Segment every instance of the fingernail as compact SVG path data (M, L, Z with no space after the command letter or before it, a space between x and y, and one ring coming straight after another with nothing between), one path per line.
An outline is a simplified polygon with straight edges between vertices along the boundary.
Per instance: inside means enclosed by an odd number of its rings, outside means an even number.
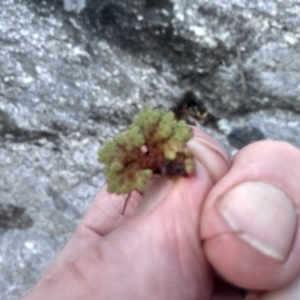
M149 181L146 187L145 193L140 202L136 211L136 213L139 213L148 212L152 210L160 203L161 203L171 190L173 188L174 184L172 180L165 178L160 178L162 177L158 178L154 178Z
M217 205L219 211L231 229L239 235L236 235L260 252L272 258L281 262L285 261L289 254L295 233L297 224L297 214L293 203L289 197L278 188L271 184L263 182L253 181L249 181L240 184L229 191L220 199Z
M217 181L227 172L230 165L230 160L228 156L225 152L215 145L200 137L195 137L188 142L188 146L197 160L205 167L215 182Z

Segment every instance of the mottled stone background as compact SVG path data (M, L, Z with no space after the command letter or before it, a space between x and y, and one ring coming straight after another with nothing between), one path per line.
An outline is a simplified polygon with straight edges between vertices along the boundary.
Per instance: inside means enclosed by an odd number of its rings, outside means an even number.
M72 234L88 205L104 182L101 165L97 163L97 150L103 142L126 127L139 110L147 106L169 110L185 104L193 110L208 111L211 117L205 126L207 131L223 142L232 153L251 141L262 139L282 139L299 146L300 126L300 2L295 0L130 0L64 0L0 0L0 256L0 299L11 300L19 299L34 283Z

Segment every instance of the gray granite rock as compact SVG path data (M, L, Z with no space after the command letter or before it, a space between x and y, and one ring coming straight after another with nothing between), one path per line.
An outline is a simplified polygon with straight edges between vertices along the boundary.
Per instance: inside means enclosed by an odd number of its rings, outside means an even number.
M205 129L225 144L232 153L242 146L254 140L265 138L283 139L299 146L300 79L299 6L298 1L190 0L145 0L141 1L107 0L71 1L47 0L1 0L0 5L0 244L0 299L16 300L29 289L57 254L74 231L85 210L105 180L102 173L103 166L97 163L97 151L104 141L126 127L140 109L149 106L170 110L182 105L192 93L195 107L207 110L213 117Z
M84 0L64 0L63 2L64 6L64 10L69 11L67 12L74 11L78 13L79 13L84 9L86 5L86 1Z

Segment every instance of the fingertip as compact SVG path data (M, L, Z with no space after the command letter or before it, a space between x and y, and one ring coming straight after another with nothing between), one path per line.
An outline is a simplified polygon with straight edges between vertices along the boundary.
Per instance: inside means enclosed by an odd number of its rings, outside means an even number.
M192 152L194 156L207 170L214 182L216 182L225 175L229 168L231 164L231 160L229 154L225 148L217 141L202 130L193 126L194 136L188 143L189 148Z
M274 141L262 141L247 146L234 158L232 167L226 175L214 186L205 202L202 214L200 231L206 255L213 266L221 275L232 283L247 289L260 290L266 290L280 287L295 277L300 268L300 263L298 256L300 249L300 242L298 213L300 201L298 183L300 179L299 169L300 165L300 153L298 149L286 143Z

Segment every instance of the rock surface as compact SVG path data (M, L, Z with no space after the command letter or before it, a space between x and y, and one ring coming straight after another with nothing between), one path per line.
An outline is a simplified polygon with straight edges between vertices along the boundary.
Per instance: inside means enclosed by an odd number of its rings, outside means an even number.
M105 180L102 173L102 166L97 163L97 151L104 141L126 127L138 111L147 106L169 110L188 102L187 95L192 95L194 108L204 109L214 116L205 129L224 143L232 153L249 142L262 138L283 139L299 147L300 123L300 34L299 3L295 1L253 0L210 1L200 0L139 0L134 1L114 0L68 0L1 0L0 8L0 178L0 299L18 300L34 283L72 234L82 215Z

